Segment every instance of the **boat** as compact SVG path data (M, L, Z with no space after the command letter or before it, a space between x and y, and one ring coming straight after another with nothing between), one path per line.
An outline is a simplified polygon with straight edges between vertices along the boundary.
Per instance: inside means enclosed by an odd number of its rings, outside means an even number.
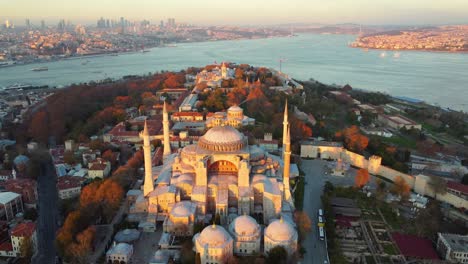
M400 53L399 52L395 52L393 55L394 58L400 58Z
M19 90L34 87L31 85L27 84L15 83L15 84L5 87L4 90Z
M381 54L380 52L380 57L382 58L386 57L386 52L382 52Z
M39 68L34 68L30 70L32 71L48 71L48 67L37 67Z
M85 65L89 63L91 61L87 60L80 63L83 65Z
M146 53L151 51L150 50L142 50L142 53Z

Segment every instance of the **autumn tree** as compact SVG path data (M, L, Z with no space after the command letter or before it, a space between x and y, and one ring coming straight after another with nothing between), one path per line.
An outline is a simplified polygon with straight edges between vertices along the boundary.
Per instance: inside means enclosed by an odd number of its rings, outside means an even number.
M74 242L69 245L67 254L71 259L73 263L84 264L88 263L88 257L90 254L92 247L92 243L94 239L95 233L95 226L90 226L76 236L76 242Z
M37 141L41 143L47 144L48 140L49 133L48 124L48 119L47 114L45 111L42 111L38 112L34 115L30 124L29 131L30 136L34 138Z
M310 218L306 212L300 211L296 211L294 214L294 218L297 225L301 240L302 239L304 239L308 233L312 230L312 222Z
M408 184L402 176L397 176L394 181L394 183L391 189L391 192L400 196L404 198L407 198L409 195L411 187Z
M361 153L368 146L369 140L367 137L361 134L359 128L356 126L352 126L350 127L345 129L340 133L336 133L335 137L343 139L344 142L346 146L349 150Z
M359 188L361 188L368 183L368 182L370 178L369 173L367 169L362 168L357 171L355 178L355 186Z

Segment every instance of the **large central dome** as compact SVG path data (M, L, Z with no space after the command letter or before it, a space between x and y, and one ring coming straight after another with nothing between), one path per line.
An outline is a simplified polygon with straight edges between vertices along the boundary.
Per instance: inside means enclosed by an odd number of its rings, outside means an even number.
M244 135L234 128L230 126L216 126L207 131L205 135L201 137L198 144L202 147L209 150L216 151L227 152L236 151L242 149L245 145L246 141Z

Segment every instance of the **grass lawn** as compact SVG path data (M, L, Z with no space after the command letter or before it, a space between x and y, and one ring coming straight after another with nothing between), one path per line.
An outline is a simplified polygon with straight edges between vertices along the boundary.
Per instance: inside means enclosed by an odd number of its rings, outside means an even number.
M382 245L383 247L384 253L391 255L397 255L398 253L398 252L395 247L391 244L384 244Z
M391 144L394 144L398 146L403 147L414 149L416 148L416 141L399 136L393 135L395 136L389 137L391 138L379 137L383 142Z

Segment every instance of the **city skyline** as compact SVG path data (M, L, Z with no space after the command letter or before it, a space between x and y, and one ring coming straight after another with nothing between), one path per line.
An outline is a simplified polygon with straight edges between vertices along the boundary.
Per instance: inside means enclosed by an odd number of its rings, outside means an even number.
M124 17L130 21L148 19L153 23L157 23L170 17L175 17L177 21L192 24L247 25L268 25L294 23L320 23L324 24L351 23L382 25L396 25L459 24L468 23L468 19L464 10L468 10L468 2L461 0L440 1L434 0L425 1L421 0L404 1L400 0L395 1L383 0L376 5L375 1L365 0L352 1L340 0L325 1L321 0L291 0L285 7L284 2L277 0L268 1L264 0L246 1L239 1L235 4L228 5L223 2L207 0L193 1L178 0L163 3L158 1L141 0L133 1L123 0L94 2L90 0L76 1L70 1L46 0L39 2L24 0L3 2L0 12L0 19L3 21L7 19L18 25L23 25L26 19L30 19L32 23L39 24L41 20L45 20L50 25L62 19L70 20L77 24L95 24L96 20L101 17L116 19Z

